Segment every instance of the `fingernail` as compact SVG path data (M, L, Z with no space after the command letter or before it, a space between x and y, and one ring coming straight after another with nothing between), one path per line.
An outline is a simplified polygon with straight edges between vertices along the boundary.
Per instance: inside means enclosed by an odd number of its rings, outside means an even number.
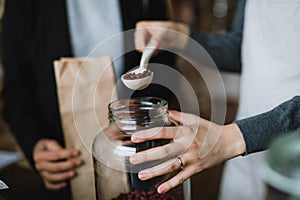
M158 193L162 194L165 193L165 188L163 186L159 186L157 190L158 192Z
M140 138L140 137L136 135L132 135L131 140L134 142L139 140Z
M64 182L65 183L61 183L60 186L62 187L66 187L67 184Z
M72 153L73 156L76 156L80 153L76 150L73 150Z
M131 155L130 158L130 162L133 164L137 162L138 160L138 156L134 155Z
M78 166L83 162L79 159L75 161L75 165Z
M146 179L147 175L148 174L144 172L140 172L138 175L139 179L143 180Z
M69 177L73 177L75 173L72 171L71 171L68 173Z

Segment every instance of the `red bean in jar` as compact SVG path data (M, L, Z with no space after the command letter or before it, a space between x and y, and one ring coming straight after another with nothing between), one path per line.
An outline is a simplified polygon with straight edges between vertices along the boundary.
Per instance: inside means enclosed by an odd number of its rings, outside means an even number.
M146 192L144 191L135 191L127 193L121 193L118 197L111 199L114 200L178 200L173 196L172 196L169 194L160 194L154 190Z

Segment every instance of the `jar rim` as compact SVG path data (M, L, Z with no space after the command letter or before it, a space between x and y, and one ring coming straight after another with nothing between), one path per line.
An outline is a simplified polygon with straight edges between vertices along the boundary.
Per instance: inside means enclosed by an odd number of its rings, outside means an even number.
M147 97L136 97L127 99L123 99L112 102L108 105L109 114L109 118L110 122L115 122L124 124L129 125L135 125L148 126L151 124L155 124L166 120L168 116L168 102L162 98L146 96Z
M149 96L144 96L142 97L136 97L124 99L115 100L108 104L108 110L109 108L110 112L119 111L129 107L131 105L136 105L140 104L146 106L146 107L157 108L166 107L168 106L168 102L162 98Z

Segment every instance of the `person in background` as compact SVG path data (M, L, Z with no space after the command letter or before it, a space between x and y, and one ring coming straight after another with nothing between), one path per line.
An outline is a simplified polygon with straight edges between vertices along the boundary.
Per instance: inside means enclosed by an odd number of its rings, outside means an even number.
M300 18L300 14L298 11L300 5L296 2L287 2L281 3L270 1L261 1L255 0L251 1L239 0L236 14L233 25L233 30L227 35L216 35L197 31L182 23L153 21L143 21L138 23L135 40L137 49L143 51L146 42L155 43L166 49L171 48L177 48L197 58L197 52L190 52L188 39L180 40L171 30L179 31L189 36L201 44L209 53L219 69L230 71L241 71L241 81L239 105L237 119L241 119L265 112L274 107L300 93L300 88L296 86L300 84L300 59L298 55L300 48L299 34L300 30L297 25ZM220 199L263 199L265 195L265 187L259 172L259 165L261 162L263 153L257 153L250 156L235 158L226 163L223 175L221 188ZM166 28L158 32L154 27Z
M80 152L72 148L68 149L64 147L63 131L61 126L53 67L53 61L62 57L85 57L98 44L113 35L134 28L137 21L144 19L153 20L166 20L167 7L165 1L143 1L136 0L124 1L112 0L108 1L100 0L83 1L79 0L69 0L65 1L53 0L40 1L36 0L10 0L6 2L3 23L3 61L5 77L3 95L5 104L4 116L11 130L30 162L41 176L47 188L55 190L63 188L67 185L68 180L75 176L75 171L82 163L78 156ZM137 66L141 55L137 52L129 52L115 64L116 78L134 66ZM134 49L133 35L112 48L112 50L107 49L108 52L119 54L122 48ZM170 93L154 85L140 95L150 93L167 99ZM167 52L162 55L157 56L156 61L174 67L174 56Z

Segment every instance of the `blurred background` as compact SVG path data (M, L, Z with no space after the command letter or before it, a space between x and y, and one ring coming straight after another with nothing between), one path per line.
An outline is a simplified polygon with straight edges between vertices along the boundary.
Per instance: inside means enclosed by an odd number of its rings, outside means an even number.
M190 25L199 30L219 34L226 34L230 31L236 8L237 0L175 0L177 1L172 1L174 6L174 12L177 14L173 16L176 21L182 21ZM223 165L220 165L200 173L192 177L192 196L193 200L200 199L217 199L220 185L221 175L223 169ZM200 75L196 73L193 73L192 67L188 63L181 59L177 59L177 66L183 75L189 79L196 93L200 107L201 116L207 119L210 119L211 113L211 103L209 94L206 85ZM226 124L234 120L238 105L239 85L240 77L238 73L221 72L225 87L227 97L227 101ZM208 78L214 79L213 76Z
M230 30L235 11L237 0L169 0L168 2L172 5L169 14L171 19L184 22L199 30L209 32L220 34L225 34ZM31 168L27 161L23 159L17 163L0 169L0 179L5 181L5 182L19 192L15 192L9 199L17 199L16 193L23 194L34 191L37 197L45 192L42 188L38 189L41 181ZM192 178L192 195L194 200L199 199L217 199L222 169L222 165L198 174ZM211 112L211 103L207 88L200 76L190 70L192 67L184 60L177 58L177 66L180 72L188 78L194 87L200 104L200 108L202 117L209 119ZM221 72L224 82L227 95L227 106L226 123L230 122L234 119L238 103L239 89L239 75L234 73ZM9 151L22 153L15 140L9 131L2 119L0 125L0 151L4 150ZM0 0L0 16L2 20L4 9L3 10L4 0ZM1 66L0 71L0 88L2 88L2 83L4 77ZM0 25L0 38L2 30ZM0 106L3 107L3 102L1 101ZM0 55L1 57L2 48L0 48ZM1 191L0 192L0 200L1 200ZM208 77L213 79L215 77ZM0 45L1 46L1 38Z

